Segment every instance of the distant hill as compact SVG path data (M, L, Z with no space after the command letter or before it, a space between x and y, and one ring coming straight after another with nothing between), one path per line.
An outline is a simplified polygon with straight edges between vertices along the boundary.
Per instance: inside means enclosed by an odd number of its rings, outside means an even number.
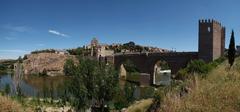
M24 60L23 61L23 70L24 74L37 74L41 73L46 72L46 75L59 75L63 74L63 67L65 63L65 61L69 58L71 58L76 61L78 60L75 57L75 56L63 54L55 53L33 53L35 54L31 54L27 55L26 59Z

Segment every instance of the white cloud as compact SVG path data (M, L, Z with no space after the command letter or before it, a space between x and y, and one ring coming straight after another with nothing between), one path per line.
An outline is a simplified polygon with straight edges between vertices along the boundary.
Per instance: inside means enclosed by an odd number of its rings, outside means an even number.
M7 50L0 50L0 52L9 53L26 53L30 51L16 49L9 49Z
M19 32L26 32L31 30L31 28L27 26L16 26L8 24L9 25L5 25L4 28L8 30Z
M50 30L52 29L48 30L49 33L63 37L69 37L69 36L63 33L61 33L55 30Z

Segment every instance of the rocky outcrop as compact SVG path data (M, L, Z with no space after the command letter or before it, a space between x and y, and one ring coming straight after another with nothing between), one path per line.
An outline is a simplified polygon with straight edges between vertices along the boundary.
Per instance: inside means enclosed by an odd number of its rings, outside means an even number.
M64 74L63 69L64 69L64 65L65 61L69 58L73 59L76 63L77 61L77 60L74 55L69 55L53 53L39 53L35 54L32 54L28 55L26 60L23 61L23 70L24 74L33 74L46 73L46 75L53 76L59 75L63 75Z

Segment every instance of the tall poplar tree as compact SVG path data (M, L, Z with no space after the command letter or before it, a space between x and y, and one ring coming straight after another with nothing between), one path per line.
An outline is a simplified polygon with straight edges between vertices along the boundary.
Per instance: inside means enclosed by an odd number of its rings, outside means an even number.
M234 32L232 29L232 32L229 45L228 54L228 61L230 65L230 68L232 66L234 62L236 49L235 48L235 41L234 36Z

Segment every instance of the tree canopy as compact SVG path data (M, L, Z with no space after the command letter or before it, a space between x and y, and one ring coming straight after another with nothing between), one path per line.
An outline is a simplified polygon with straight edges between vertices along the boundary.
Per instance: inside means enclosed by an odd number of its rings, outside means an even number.
M71 68L74 72L70 74L73 76L73 80L71 82L70 81L68 86L71 97L71 104L78 110L85 109L91 107L100 107L98 108L100 112L103 111L105 105L107 105L108 101L111 101L118 87L118 73L117 73L112 65L107 65L104 63L99 62L96 60L86 58L82 58L80 59L79 60L79 64L75 66L69 61L65 64L69 64L70 65L66 65L65 71L67 71Z

